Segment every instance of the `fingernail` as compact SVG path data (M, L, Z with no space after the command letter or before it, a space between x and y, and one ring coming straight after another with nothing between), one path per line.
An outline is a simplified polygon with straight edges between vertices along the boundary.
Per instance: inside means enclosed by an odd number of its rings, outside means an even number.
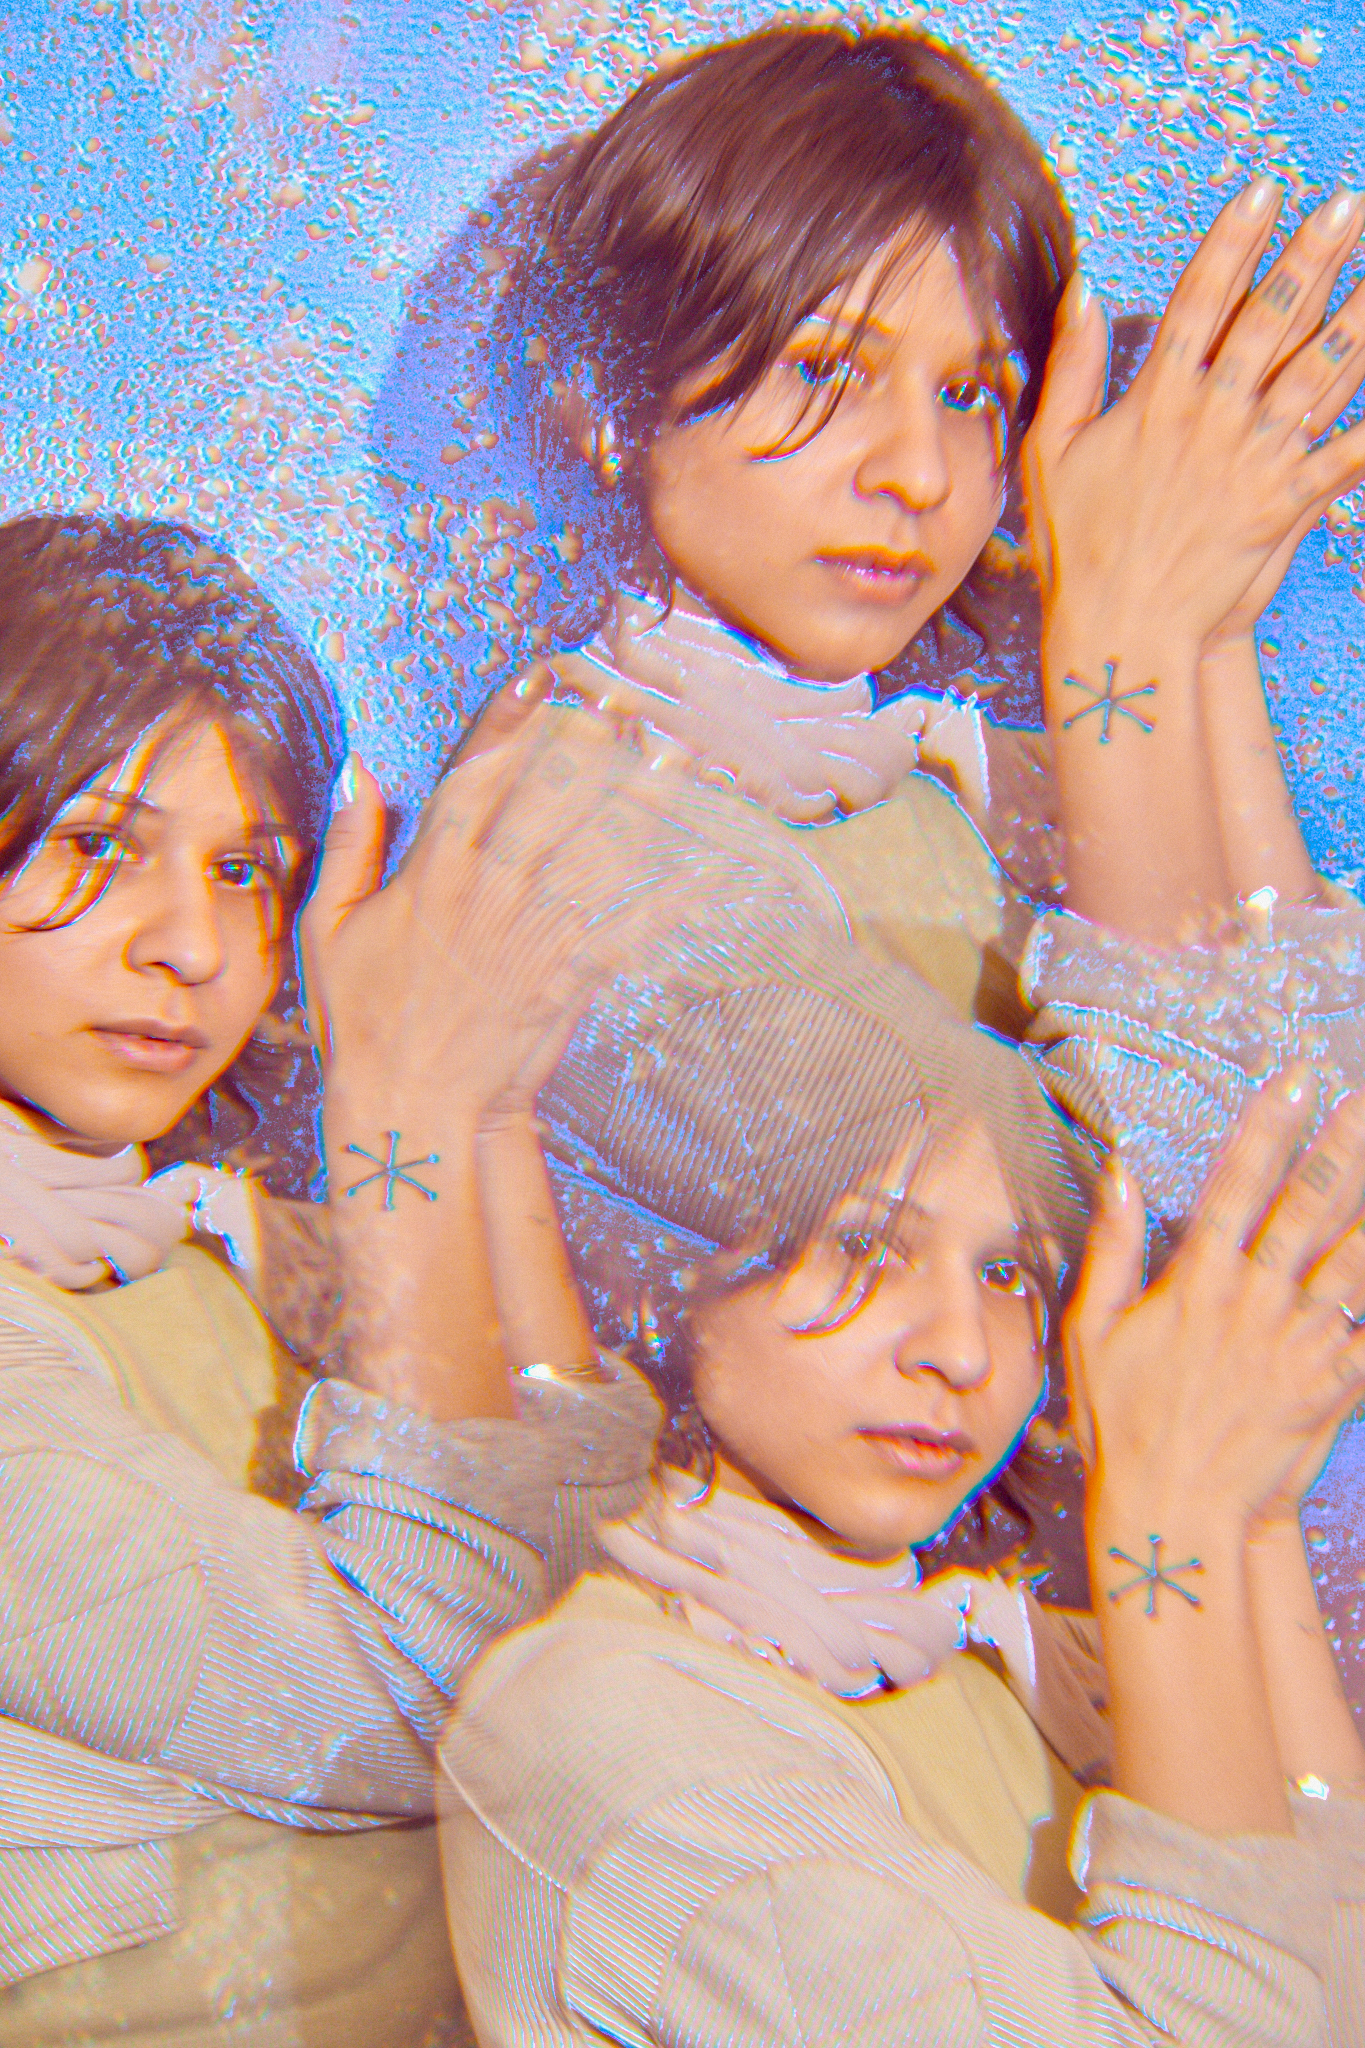
M1282 1073L1280 1084L1286 1100L1292 1104L1297 1104L1303 1100L1306 1093L1309 1077L1309 1069L1302 1063L1294 1063Z
M1262 217L1282 190L1278 180L1267 175L1257 179L1244 190L1239 201L1239 210L1251 219Z
M1086 310L1092 295L1090 284L1082 272L1078 271L1074 274L1073 282L1075 291L1074 306L1075 315L1079 317Z
M350 806L355 801L357 788L356 769L356 755L351 751L346 757L335 785L333 811Z
M1132 1186L1131 1177L1123 1161L1117 1152L1110 1152L1106 1169L1109 1186L1114 1200L1120 1206L1126 1206L1130 1199Z
M1343 187L1324 210L1321 217L1323 227L1329 235L1336 236L1343 232L1351 219L1358 205L1358 194Z

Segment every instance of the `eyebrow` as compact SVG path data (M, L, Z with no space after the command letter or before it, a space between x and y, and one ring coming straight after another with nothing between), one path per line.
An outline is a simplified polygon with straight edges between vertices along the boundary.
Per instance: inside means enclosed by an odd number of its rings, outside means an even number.
M874 1212L885 1219L889 1211L892 1218L892 1229L903 1220L931 1225L940 1220L939 1214L926 1208L911 1197L898 1198L895 1189L877 1188L866 1194L851 1195L847 1199L850 1207L856 1211ZM991 1239L1017 1247L1026 1238L1024 1228L1017 1221L994 1226L989 1233ZM867 1221L873 1220L873 1213L868 1213Z
M127 812L162 815L160 807L132 792L99 787L89 787L77 793L73 803L84 797L105 802ZM282 840L300 844L300 835L281 821L257 818L245 821L240 831L240 837L249 840Z
M839 312L825 314L817 309L806 316L793 331L793 336L798 335L804 327L817 322L828 330L850 336L860 332L874 334L885 340L895 340L897 332L871 314L864 319ZM978 344L971 361L974 370L984 370L996 367L1005 359L998 350L993 350L984 342Z

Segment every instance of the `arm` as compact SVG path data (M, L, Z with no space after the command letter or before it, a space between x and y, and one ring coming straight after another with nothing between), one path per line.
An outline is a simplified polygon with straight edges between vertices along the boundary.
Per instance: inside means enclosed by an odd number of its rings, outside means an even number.
M1344 1691L1313 1590L1301 1529L1296 1516L1260 1526L1248 1546L1248 1572L1255 1637L1261 1658L1281 1769L1291 1784L1312 1778L1336 1792L1365 1796L1365 1750Z
M571 1268L531 1104L507 1105L485 1121L477 1140L477 1168L483 1211L483 1223L504 1350L513 1372L539 1363L553 1367L586 1363L595 1353L595 1339Z
M300 1515L233 1488L199 1452L132 1416L109 1385L100 1341L20 1288L0 1291L0 1544L8 1611L22 1620L0 1640L0 1716L76 1746L89 1796L63 1803L54 1840L81 1841L128 1809L108 1806L102 1756L150 1773L133 1841L188 1825L165 1772L217 1805L263 1811L302 1826L430 1814L430 1749L468 1666L496 1636L537 1612L546 1594L547 1566L596 1512L629 1512L648 1469L658 1410L631 1386L530 1388L524 1421L442 1425L330 1380L312 1391L299 1428L299 1457L313 1486Z
M1041 408L1025 449L1025 483L1044 600L1044 708L1054 748L1068 867L1068 901L1076 912L1148 941L1169 941L1200 927L1229 904L1248 835L1237 819L1225 845L1218 792L1247 758L1201 708L1200 671L1206 646L1253 600L1260 609L1306 528L1361 469L1365 437L1357 428L1312 446L1334 424L1365 374L1365 345L1356 333L1365 303L1353 296L1324 336L1321 325L1336 278L1365 221L1357 200L1334 201L1301 226L1259 289L1249 290L1278 213L1277 186L1261 179L1226 208L1177 285L1150 355L1127 393L1098 419L1104 381L1103 322L1076 279L1065 298Z
M1269 715L1253 631L1233 639L1221 638L1204 648L1199 677L1199 697L1204 743L1211 769L1218 825L1231 891L1239 899L1268 886L1287 902L1310 902L1316 897L1318 885L1293 807Z
M1365 1381L1365 1347L1335 1304L1354 1299L1365 1272L1353 1210L1365 1170L1365 1104L1348 1098L1292 1172L1285 1172L1314 1109L1302 1078L1263 1091L1212 1176L1184 1241L1160 1280L1142 1294L1143 1206L1127 1177L1112 1169L1065 1338L1073 1406L1091 1474L1088 1522L1091 1567L1110 1682L1119 1789L1158 1811L1215 1835L1289 1830L1281 1751L1286 1740L1319 1739L1338 1755L1340 1699L1323 1690L1321 1669L1292 1697L1284 1694L1282 1652L1264 1659L1247 1538L1275 1501L1294 1497Z
M486 1238L477 1158L479 1122L549 1042L561 1044L565 1018L584 997L574 958L578 921L535 896L535 867L514 871L484 844L521 760L515 742L458 770L439 791L403 871L376 894L383 810L373 780L360 770L353 803L338 813L329 836L328 862L304 921L310 992L324 1012L324 1131L332 1224L343 1291L341 1357L354 1384L440 1419L515 1414Z

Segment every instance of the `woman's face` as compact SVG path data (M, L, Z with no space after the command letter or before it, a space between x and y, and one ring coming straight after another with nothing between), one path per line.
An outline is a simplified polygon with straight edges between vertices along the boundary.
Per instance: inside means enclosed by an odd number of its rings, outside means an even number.
M0 887L0 1093L43 1114L63 1134L111 1149L166 1132L237 1056L278 984L282 897L295 853L287 836L238 773L222 730L202 724L171 735L158 750L157 733L72 800L21 868ZM56 914L63 919L50 931L24 928ZM89 905L69 919L59 907Z
M978 1128L920 1172L890 1233L881 1275L863 1299L851 1280L871 1222L885 1211L885 1198L848 1200L788 1274L722 1298L698 1313L694 1396L719 1445L719 1481L735 1490L799 1509L859 1556L889 1558L930 1540L1003 1464L1038 1403L1043 1387L1039 1285L1023 1264L1019 1230L993 1151ZM799 1334L815 1322L820 1334Z
M827 424L807 439L842 373L839 354L876 286L884 258L869 263L840 304L833 299L799 329L756 389L735 407L661 430L651 449L645 489L654 534L675 572L719 615L765 643L799 675L833 681L887 666L963 581L998 521L1002 503L1003 412L996 391L998 376L946 242L907 259L876 299L875 312L849 365L847 387ZM791 438L789 454L763 454ZM813 406L797 427L804 401Z

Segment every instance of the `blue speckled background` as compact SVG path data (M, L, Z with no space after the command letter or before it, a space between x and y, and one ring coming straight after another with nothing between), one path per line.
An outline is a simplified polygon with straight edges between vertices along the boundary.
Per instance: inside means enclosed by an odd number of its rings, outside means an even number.
M273 592L333 673L366 756L412 812L456 730L510 654L493 590L513 570L498 509L460 500L461 454L450 462L450 556L471 571L457 595L413 572L413 505L388 485L370 450L371 410L392 358L406 291L494 177L539 142L590 122L662 54L763 20L763 5L680 6L660 0L538 0L533 7L383 0L10 0L0 28L0 514L69 503L183 517L221 538ZM1052 155L1086 241L1085 266L1116 309L1157 306L1232 181L1268 165L1306 202L1364 173L1365 11L1358 0L1326 0L1310 18L1283 0L1236 6L1087 8L1056 0L993 7L969 0L889 10L960 43L997 78ZM1265 635L1267 670L1314 856L1334 873L1365 867L1358 671L1365 634L1365 492L1308 540ZM1320 1491L1346 1490L1329 1534L1310 1525L1318 1575L1365 1702L1365 1635L1350 1495L1358 1489L1362 1435L1355 1431Z
M0 509L69 502L179 515L222 537L270 587L332 670L368 757L409 805L419 797L497 655L497 613L455 614L405 560L402 501L383 486L369 450L368 423L402 316L404 291L494 176L536 143L589 121L664 53L762 21L766 6L539 0L534 7L377 0L12 0L0 34L0 288ZM1365 13L1341 0L1308 16L1279 0L1243 6L1088 8L1047 0L995 7L969 1L888 10L961 43L998 79L1053 156L1087 242L1086 267L1116 307L1156 305L1230 181L1268 164L1305 200L1364 172L1361 124ZM1334 872L1365 865L1355 678L1365 635L1365 503L1350 503L1307 543L1266 635L1268 672L1315 856ZM486 518L471 542L485 567L500 535Z

